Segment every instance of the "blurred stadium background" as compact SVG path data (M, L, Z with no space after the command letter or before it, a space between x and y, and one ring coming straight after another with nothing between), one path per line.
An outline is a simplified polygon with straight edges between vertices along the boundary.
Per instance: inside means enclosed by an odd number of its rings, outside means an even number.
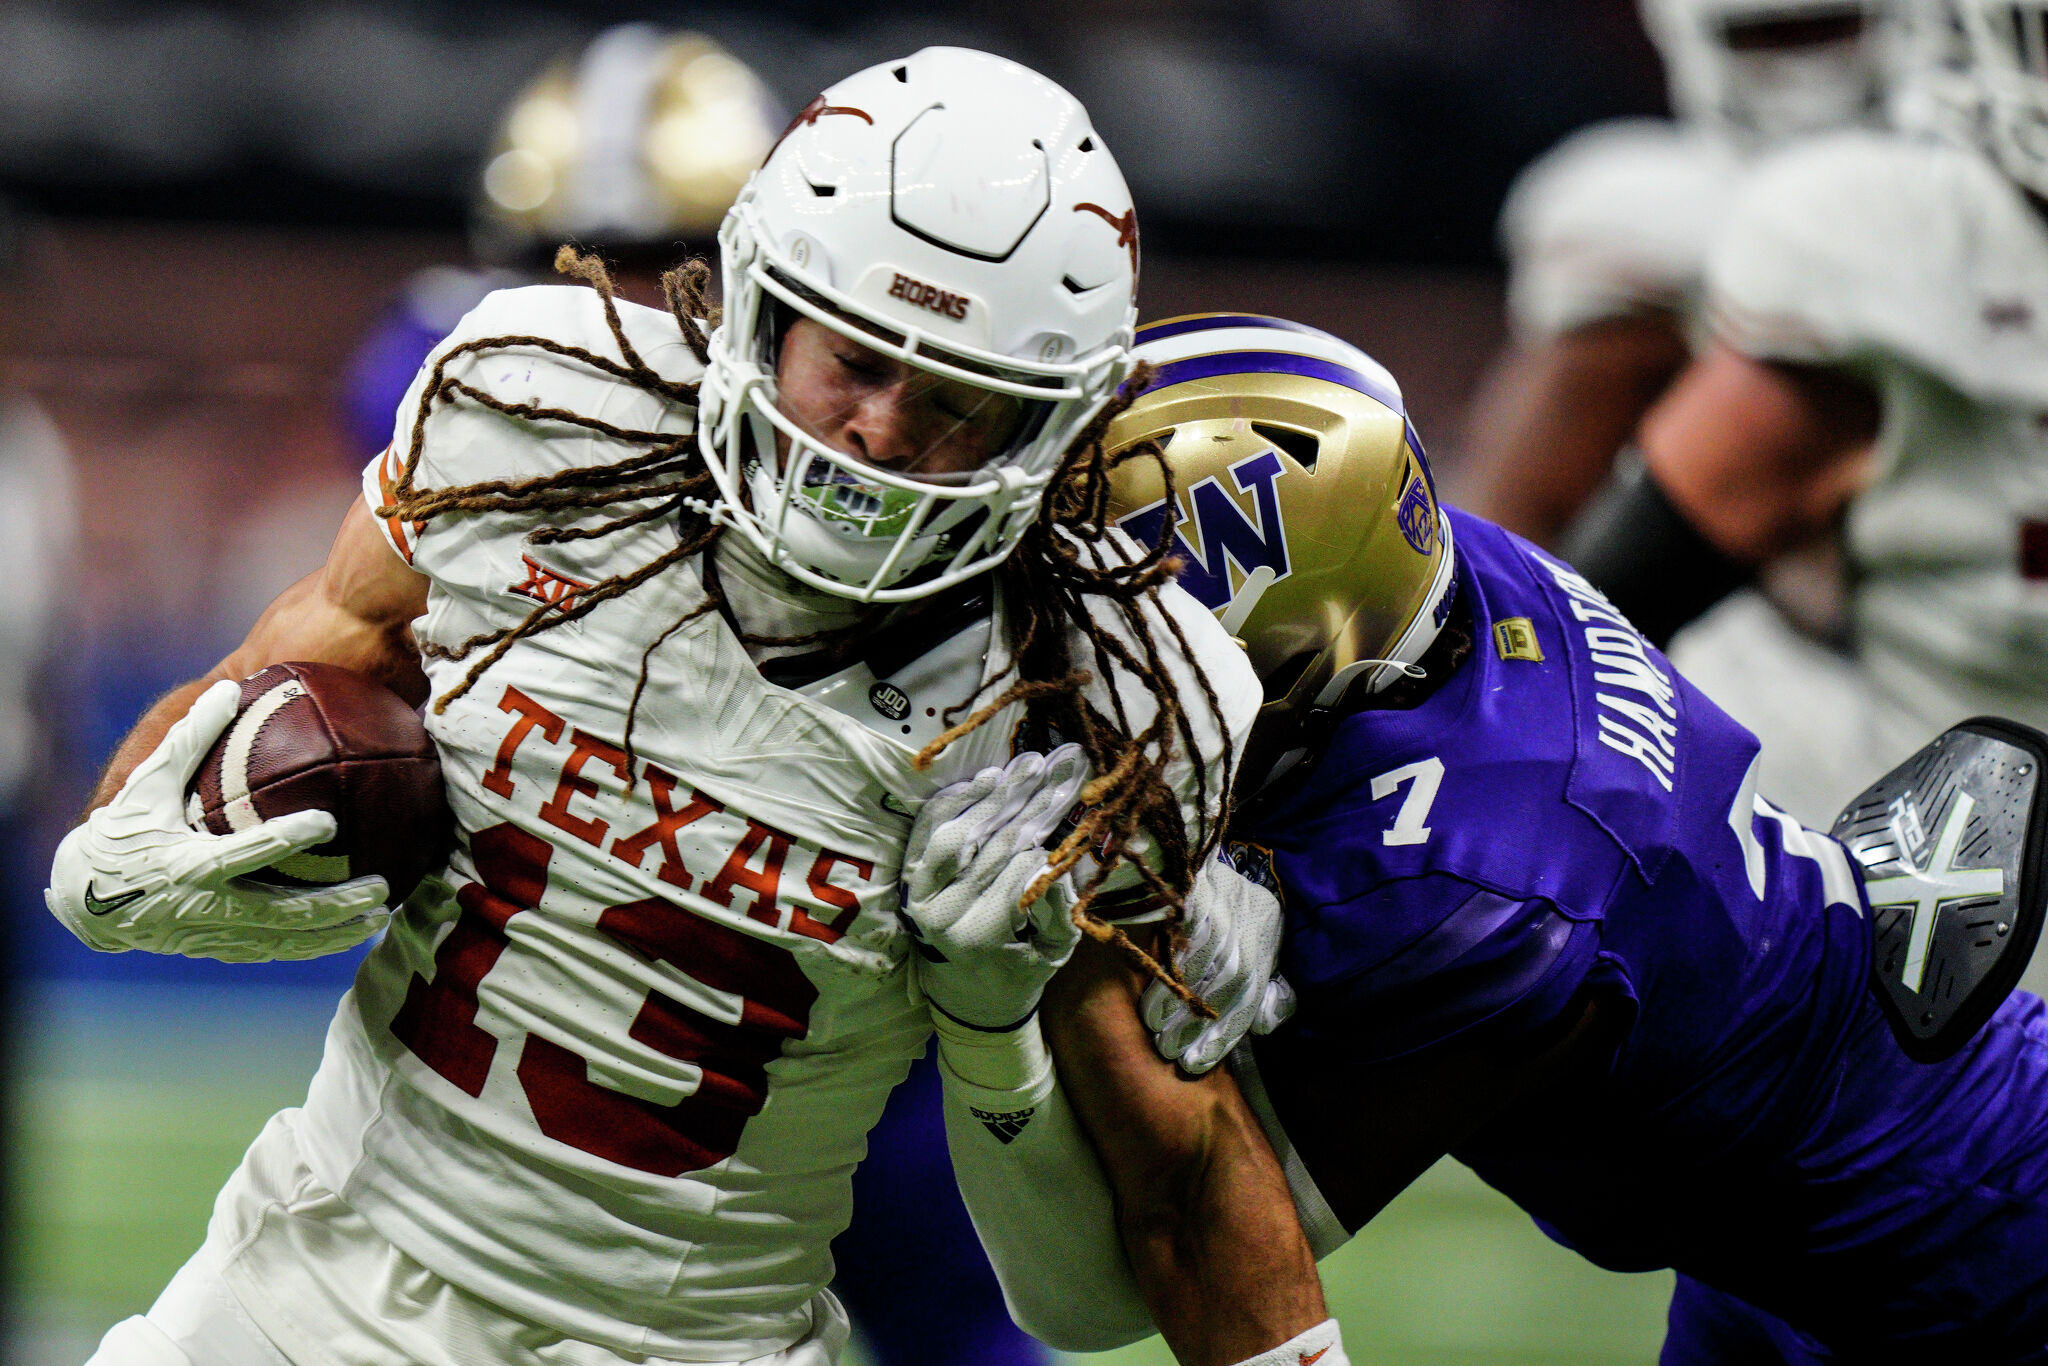
M1463 407L1504 335L1492 220L1514 170L1580 123L1661 107L1662 82L1629 0L1047 0L1035 4L767 0L724 8L614 4L78 2L0 4L0 540L8 606L0 614L0 833L12 992L6 1360L28 1366L81 1362L110 1321L141 1310L200 1239L212 1194L266 1114L299 1098L352 961L254 969L87 954L46 917L38 894L49 851L115 740L155 693L212 665L275 591L319 561L367 454L342 418L347 372L362 340L422 268L467 262L472 194L507 104L546 64L607 26L637 18L714 34L791 110L835 76L934 41L1014 55L1069 85L1088 105L1128 173L1144 220L1144 315L1233 308L1286 314L1353 338L1394 370L1454 499ZM1660 1343L1668 1276L1610 1277L1563 1253L1461 1167L1445 1163L1324 1268L1356 1360L1386 1363L1647 1363ZM1102 1362L1167 1362L1157 1339Z

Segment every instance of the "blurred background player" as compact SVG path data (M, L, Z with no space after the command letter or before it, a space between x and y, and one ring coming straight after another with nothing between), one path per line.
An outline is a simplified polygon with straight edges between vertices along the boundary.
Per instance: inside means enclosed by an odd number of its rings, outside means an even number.
M1845 555L1845 652L1824 651L1752 602L1733 597L1672 643L1673 660L1764 742L1764 784L1799 818L1818 821L1937 728L1980 713L2048 723L2048 347L2048 225L2041 214L2048 170L2039 131L2048 114L2047 6L1972 0L1959 7L1981 118L1950 95L1950 138L1846 132L1789 149L1759 167L1736 200L1708 263L1708 292L1714 339L1642 427L1643 471L1616 481L1566 550L1652 638L1665 638L1729 591L1805 546L1839 535ZM1951 139L1974 126L1973 145Z
M1448 1148L1532 1214L1552 1237L1604 1266L1680 1268L1665 1366L1937 1360L2016 1366L2048 1353L2048 1010L2010 984L2017 956L1967 1011L1906 1043L1951 970L1968 993L1972 934L1931 936L1924 976L1872 949L1873 902L1883 938L1907 932L1883 913L1942 877L1971 877L2023 941L2039 924L2042 857L2028 851L2048 738L1944 736L1912 777L1863 794L1839 844L1791 820L1758 790L1756 741L1688 683L1571 568L1475 516L1436 505L1422 452L1386 372L1338 339L1276 319L1212 314L1143 328L1139 348L1160 379L1112 430L1117 445L1161 439L1183 501L1170 512L1189 587L1239 634L1266 685L1230 847L1239 870L1280 891L1286 927L1280 967L1301 998L1296 1016L1230 1059L1290 1171L1294 1198L1319 1255L1345 1241ZM1176 1152L1202 1151L1172 1087L1149 1086L1151 1042L1127 1024L1130 987L1058 981L1046 1017L1062 1073L1125 1203L1147 1209ZM1147 462L1130 462L1118 493L1123 525L1157 535L1167 510ZM1263 553L1253 567L1233 509L1207 493L1227 481L1258 492ZM1180 1199L1179 1235L1201 1237L1199 1197ZM1902 808L1947 852L1914 854ZM1907 983L1914 1003L1901 1012L1875 974ZM1220 574L1226 545L1246 572Z
M623 292L653 303L658 272L691 254L711 256L722 217L787 120L757 75L706 35L633 22L604 30L577 53L556 59L522 91L503 118L474 195L469 232L475 266L433 266L414 275L365 341L353 363L344 401L346 422L367 455L382 449L390 437L390 417L429 352L483 296L497 289L550 280L554 250L569 241L598 251L619 267Z
M1509 308L1516 338L1475 403L1469 435L1470 468L1464 476L1475 510L1540 543L1551 543L1603 481L1647 412L1705 337L1700 303L1707 250L1746 167L1762 152L1818 131L1882 121L1895 41L1883 0L1642 0L1642 18L1664 62L1674 120L1626 119L1597 124L1571 136L1519 175L1501 215L1500 236L1510 265Z
M429 353L485 295L497 289L555 281L549 264L561 243L578 242L618 264L621 292L654 303L658 272L693 254L715 260L717 227L747 178L766 156L787 119L757 75L707 35L634 23L604 30L579 52L552 62L514 101L484 166L470 222L475 266L437 265L417 272L383 314L354 359L344 397L344 419L366 460L390 440L391 417ZM834 1244L835 1285L875 1366L1027 1366L1047 1360L1046 1349L1014 1325L962 1203L946 1155L936 1062L927 1052L893 1094L854 1178L854 1220Z

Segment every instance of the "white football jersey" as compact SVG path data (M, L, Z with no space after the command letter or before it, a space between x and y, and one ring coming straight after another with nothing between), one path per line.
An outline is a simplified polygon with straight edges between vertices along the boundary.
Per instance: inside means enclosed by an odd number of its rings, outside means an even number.
M648 682L628 749L623 722L644 654L703 594L694 559L580 619L521 641L444 711L428 710L461 840L443 880L430 880L398 913L337 1015L300 1129L310 1169L384 1238L448 1281L517 1315L625 1355L743 1361L803 1338L832 1268L827 1246L849 1218L849 1177L888 1093L926 1041L927 1016L912 987L895 885L911 812L930 791L1008 756L1015 722L985 726L921 774L910 759L975 685L1003 668L987 614L891 657L886 623L863 662L804 691L769 684L722 616L710 612L673 631L647 656ZM560 516L447 514L423 526L385 522L393 547L432 582L427 613L414 624L422 647L453 648L673 548L678 532L666 519L593 540L535 547L525 535ZM522 479L613 461L638 450L563 424L514 418L463 401L430 416L420 487ZM695 413L530 345L458 358L448 372L500 399L579 412L631 430L689 433ZM486 335L542 336L618 358L595 293L581 287L535 287L490 295L438 351ZM1241 739L1260 698L1249 668L1207 612L1177 589L1166 597ZM620 303L625 330L653 369L686 382L699 372L667 314ZM396 448L365 474L373 509L395 481L424 379L401 410ZM1225 742L1198 701L1191 706L1212 796ZM471 659L425 661L436 699L468 674ZM1193 819L1194 764L1168 771Z
M1518 332L1538 340L1603 320L1658 308L1691 318L1697 310L1707 251L1744 166L1728 141L1708 131L1664 121L1630 119L1599 124L1572 135L1524 170L1513 185L1501 215L1501 242L1510 262L1509 307Z
M1762 358L1845 367L1875 384L1884 406L1874 483L1850 505L1846 528L1851 622L1858 654L1885 688L1935 726L1986 710L2048 726L2048 228L2015 185L1977 152L1929 141L1850 131L1794 147L1761 164L1740 194L1709 260L1710 303L1716 332L1739 351Z

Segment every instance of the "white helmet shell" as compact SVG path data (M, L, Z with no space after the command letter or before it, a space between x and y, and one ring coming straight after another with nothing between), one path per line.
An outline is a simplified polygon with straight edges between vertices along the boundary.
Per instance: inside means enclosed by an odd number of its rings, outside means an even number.
M855 74L819 95L799 114L735 203L721 231L725 308L702 389L701 442L723 500L719 515L793 576L824 590L864 600L900 600L933 594L1002 560L1030 524L1060 456L1129 372L1138 261L1136 216L1123 178L1078 101L1051 81L1011 61L967 49L933 48ZM781 322L804 315L881 353L951 380L1023 400L1030 414L1018 444L970 474L938 480L889 471L822 444L777 410L774 367Z
M1881 0L1642 0L1643 20L1665 63L1674 110L1685 120L1713 126L1747 142L1767 146L1830 128L1881 122L1892 55ZM1752 24L1856 19L1855 32L1829 41L1745 51L1731 36Z
M2048 196L2048 0L1958 0L1971 52L1970 72L1985 102L1984 136L1990 153L2007 175L2034 194Z

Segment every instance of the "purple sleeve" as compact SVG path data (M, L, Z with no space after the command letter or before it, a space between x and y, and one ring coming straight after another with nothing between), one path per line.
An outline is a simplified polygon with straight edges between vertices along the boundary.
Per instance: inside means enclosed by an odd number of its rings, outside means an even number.
M446 332L437 332L397 308L387 309L360 344L350 363L341 398L344 426L365 457L383 450L392 440L397 411L419 369Z
M1556 1019L1592 969L1599 944L1599 924L1567 917L1547 900L1506 898L1455 876L1439 873L1386 882L1355 898L1291 915L1290 937L1283 955L1283 971L1300 995L1299 1025L1305 1036L1339 1044L1362 1061L1390 1059L1475 1030L1503 1039L1538 1030Z

